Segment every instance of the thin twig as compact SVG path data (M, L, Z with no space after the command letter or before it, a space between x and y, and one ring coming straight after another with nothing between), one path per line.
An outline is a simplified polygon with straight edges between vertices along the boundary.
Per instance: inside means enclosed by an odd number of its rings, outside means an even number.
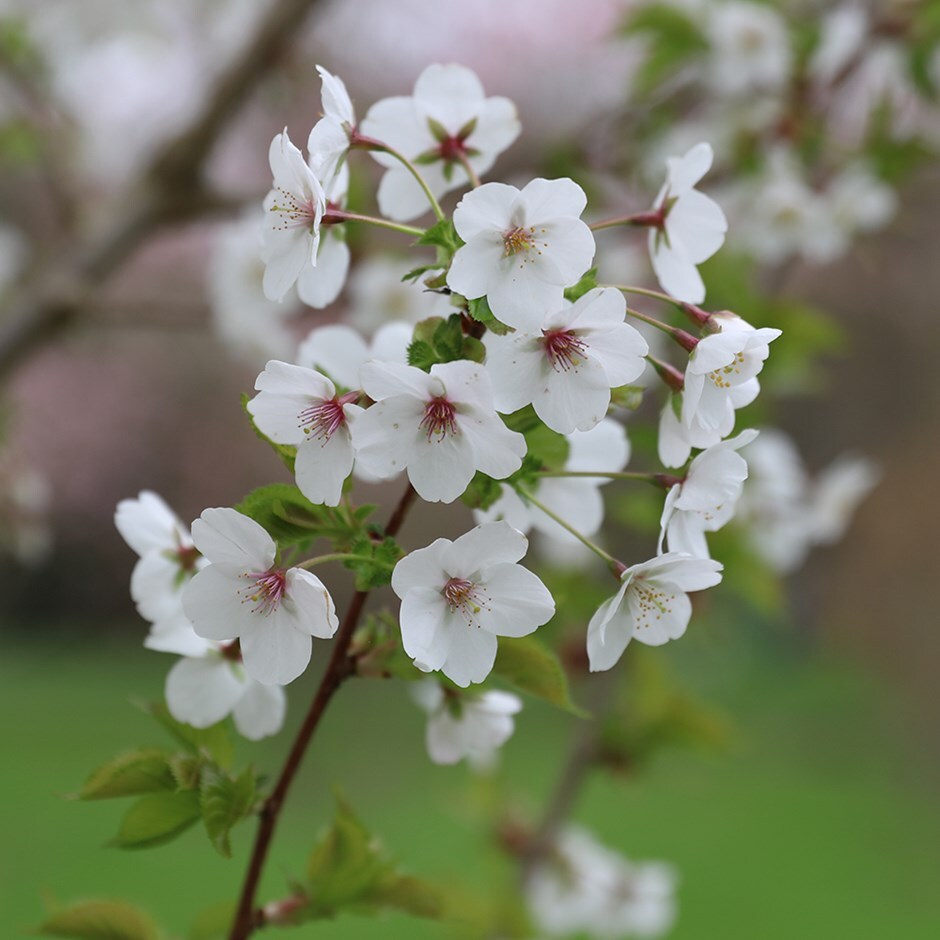
M231 202L207 190L202 179L203 166L219 136L259 81L276 63L281 52L316 5L318 0L278 0L259 23L251 40L222 73L203 109L186 129L164 145L141 175L115 201L120 214L83 244L69 244L36 277L22 285L10 301L6 314L0 323L0 377L9 372L30 350L68 326L97 290L157 229L227 208Z

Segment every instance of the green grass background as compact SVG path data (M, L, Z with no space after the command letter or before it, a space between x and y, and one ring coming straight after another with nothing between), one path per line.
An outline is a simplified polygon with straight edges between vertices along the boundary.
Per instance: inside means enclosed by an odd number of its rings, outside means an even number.
M671 938L703 940L826 940L931 940L940 935L940 893L936 889L940 818L916 735L904 734L904 711L893 692L858 671L814 657L781 656L771 650L736 654L690 643L685 654L702 663L712 697L737 726L729 749L720 755L675 749L664 753L636 779L594 778L583 794L575 815L604 841L634 858L666 858L680 870L680 920ZM158 698L170 659L118 641L87 641L57 633L55 644L8 646L0 663L0 700L3 710L3 769L0 776L3 846L0 852L0 936L19 936L42 918L44 895L63 902L92 897L121 897L139 904L181 936L199 910L236 894L253 827L243 825L234 834L235 858L218 857L198 827L158 850L125 852L103 846L116 829L125 802L76 803L62 797L79 786L89 771L124 748L165 742L159 729L128 703L130 698ZM331 707L282 818L261 896L268 899L285 894L285 878L302 870L309 847L332 814L331 786L339 783L362 819L410 871L445 880L466 878L480 888L511 884L513 869L493 848L482 822L487 804L506 795L534 813L550 789L576 720L543 705L527 707L506 750L498 779L480 782L461 768L434 767L424 757L422 717L399 682L357 682L346 687ZM333 922L308 925L284 936L424 938L450 936L449 928L402 917L343 916ZM240 759L274 771L288 744L284 734L273 741L240 747ZM317 678L309 673L291 687L291 728L297 724Z

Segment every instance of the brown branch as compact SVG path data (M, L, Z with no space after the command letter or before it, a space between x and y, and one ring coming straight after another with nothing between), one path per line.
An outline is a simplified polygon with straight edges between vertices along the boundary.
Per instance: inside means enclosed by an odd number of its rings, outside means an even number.
M588 706L595 718L586 728L580 723L573 734L567 758L540 820L533 833L521 847L520 855L522 884L526 883L540 863L551 853L559 831L571 815L584 784L590 772L597 764L602 752L601 724L616 695L620 673L620 669L614 668L594 678L593 699Z
M253 931L264 924L263 912L255 909L255 897L277 821L288 791L326 708L333 696L342 684L355 670L355 660L349 654L350 645L370 591L359 591L355 593L334 641L332 654L305 719L299 730L273 790L260 811L260 822L242 888L238 907L230 934L230 940L246 940ZM389 537L397 534L416 495L410 483L384 529Z
M139 178L115 202L122 214L82 244L68 246L17 290L0 325L0 378L37 346L69 325L98 289L150 235L162 227L196 218L229 206L230 202L207 190L202 179L202 168L219 136L261 78L275 65L284 46L290 42L318 0L278 0L261 20L252 39L222 73L206 103L189 127L165 144Z

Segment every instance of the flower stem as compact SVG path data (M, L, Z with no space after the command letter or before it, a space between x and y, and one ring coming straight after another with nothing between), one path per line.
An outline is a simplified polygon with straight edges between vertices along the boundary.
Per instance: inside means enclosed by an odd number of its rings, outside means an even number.
M350 645L370 592L358 591L354 595L334 640L332 654L306 717L297 734L274 788L261 808L259 825L242 888L235 918L229 936L229 940L244 940L265 923L264 911L255 909L255 897L278 819L289 789L326 708L336 691L355 670L355 661L349 654ZM415 490L409 485L389 520L385 530L387 535L394 536L398 531L415 497Z
M473 188L478 188L481 184L480 178L470 162L466 154L461 149L457 149L457 158L463 167Z
M426 196L435 215L440 222L445 217L438 201L430 189L427 183L413 162L400 152L383 142L360 134L354 130L350 143L352 147L387 153L402 164L412 175Z
M331 208L325 213L321 224L328 225L349 222L356 222L368 224L379 227L418 237L422 236L426 230L417 227L401 224L383 218L354 213L339 209Z
M617 561L613 557L556 514L537 499L531 492L522 486L516 485L516 489L522 497L544 513L572 535L609 565L616 565Z
M631 308L627 307L626 310L627 314L632 317L648 324L659 330L668 334L673 334L674 328L652 317Z
M358 554L344 553L331 553L311 558L299 563L295 566L306 569L309 569L321 564L334 561L362 561L380 565L390 568L394 566L389 564L384 564L372 556Z
M538 476L545 477L610 479L615 480L632 480L650 483L658 488L664 488L668 490L674 483L682 482L681 478L665 474L639 472L563 471L540 471Z
M675 392L682 392L684 389L684 374L671 365L662 361L651 355L647 355L646 359L652 365L659 376L670 389Z
M611 218L589 224L589 228L594 231L623 226L630 226L662 228L665 220L665 212L660 209Z
M679 300L663 292L630 285L601 285L615 288L624 293L641 295L667 303L671 305L688 316L693 322L700 326L705 325L711 318L711 314L694 304Z

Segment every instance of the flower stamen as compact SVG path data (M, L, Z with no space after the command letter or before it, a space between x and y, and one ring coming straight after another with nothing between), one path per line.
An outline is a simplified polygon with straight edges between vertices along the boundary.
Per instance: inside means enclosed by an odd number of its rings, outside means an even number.
M567 371L580 365L585 357L587 346L574 332L567 330L543 330L543 346L547 357L553 369L557 371Z
M454 436L458 434L459 430L456 420L456 410L453 404L443 397L436 397L427 402L424 416L418 427L425 428L429 442L436 435L439 442L449 435Z
M252 613L259 613L267 616L276 612L282 599L286 593L286 570L272 569L264 572L247 572L242 576L250 580L250 585L241 591L244 595L242 603L253 602Z

